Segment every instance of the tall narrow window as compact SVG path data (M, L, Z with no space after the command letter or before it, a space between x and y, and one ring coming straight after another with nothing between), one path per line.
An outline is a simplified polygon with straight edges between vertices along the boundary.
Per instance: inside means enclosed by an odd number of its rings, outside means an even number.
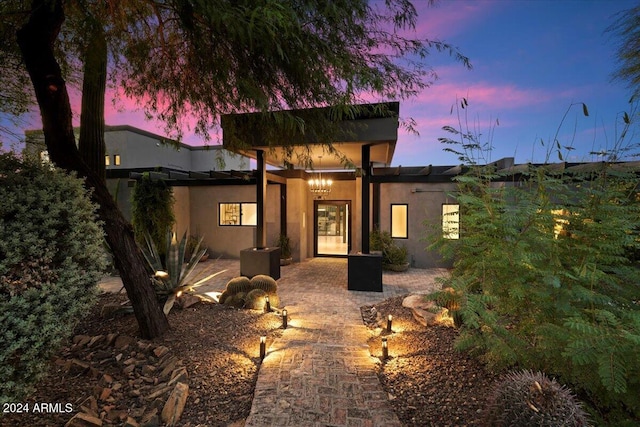
M119 154L115 154L114 157L114 165L119 166L121 163L121 156Z
M451 239L459 239L459 204L442 204L442 224L443 234L444 238Z
M109 155L105 155L105 166L109 166L110 164L110 157Z
M391 204L391 222L390 226L392 238L399 238L404 239L408 238L408 204Z
M219 203L219 226L253 226L257 225L257 207L256 203Z

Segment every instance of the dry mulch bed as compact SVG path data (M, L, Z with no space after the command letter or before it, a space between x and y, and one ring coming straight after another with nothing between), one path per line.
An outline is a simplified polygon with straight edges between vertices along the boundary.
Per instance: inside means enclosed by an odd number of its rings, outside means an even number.
M492 386L499 377L487 371L482 363L466 354L455 351L453 345L458 333L455 328L444 326L431 326L426 328L414 321L410 309L402 306L403 297L393 297L374 306L366 306L361 309L366 324L376 332L376 336L369 340L371 354L381 355L381 337L387 337L389 358L379 365L379 378L384 389L388 394L392 405L401 422L407 426L473 426L482 425L484 413ZM392 333L386 333L386 320L389 313L393 316Z
M187 404L178 425L187 427L204 426L242 426L250 411L259 366L258 347L259 336L267 334L269 342L280 334L280 319L276 314L234 309L211 303L200 303L187 309L173 309L169 316L171 330L163 337L147 344L153 348L164 345L187 368L189 389ZM467 426L479 424L489 390L495 379L479 362L453 350L453 341L457 334L455 329L437 326L425 328L414 322L408 309L401 306L402 297L386 300L374 307L384 317L392 313L394 333L387 335L384 330L376 329L376 336L369 341L372 354L380 355L380 336L388 335L390 358L380 366L380 379L400 420L407 426ZM37 385L35 393L24 401L73 403L74 413L53 415L31 414L0 418L0 426L62 426L80 409L80 405L88 396L100 394L100 378L93 378L85 374L75 375L68 371L63 362L75 358L89 361L124 386L109 403L98 400L98 409L105 425L123 425L125 416L111 422L105 407L113 407L140 420L141 414L154 405L144 395L133 391L132 377L122 373L122 363L101 363L90 348L76 349L70 342L51 363L49 374ZM104 294L97 305L76 330L76 334L94 336L114 333L133 336L137 335L137 325L132 314L104 320L99 314L104 304L123 301L124 295ZM371 312L371 307L363 307L363 314ZM135 350L135 345L124 352ZM122 360L132 355L127 353Z

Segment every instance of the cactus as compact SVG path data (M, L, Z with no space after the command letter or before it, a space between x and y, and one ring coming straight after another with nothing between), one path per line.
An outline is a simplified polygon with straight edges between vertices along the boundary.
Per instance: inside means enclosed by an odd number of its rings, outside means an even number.
M496 384L489 404L485 426L544 426L589 426L587 416L581 405L569 389L542 373L529 371L519 371L508 374L505 379Z
M226 290L220 294L218 301L220 304L224 304L226 300L228 300L230 296L232 296L233 295Z
M231 294L236 294L239 292L249 292L252 288L249 278L244 276L240 276L232 279L228 282L226 286L226 290Z
M255 275L251 280L251 287L254 289L261 289L268 294L276 294L277 290L277 284L275 280L271 277L266 275Z
M239 292L229 298L230 300L230 305L237 308L241 308L244 306L245 302L246 293L244 292Z
M266 292L261 289L253 289L246 295L244 308L256 310L264 310Z

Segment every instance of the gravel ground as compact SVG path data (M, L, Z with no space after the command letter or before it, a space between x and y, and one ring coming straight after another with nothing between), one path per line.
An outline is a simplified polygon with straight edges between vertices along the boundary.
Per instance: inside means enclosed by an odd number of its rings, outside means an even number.
M394 297L373 306L362 307L363 317L368 326L378 332L369 342L371 352L375 354L380 352L382 337L387 337L389 356L386 362L379 365L379 378L392 403L393 407L401 422L407 426L481 426L490 389L498 377L489 373L479 361L465 354L457 352L452 347L458 331L452 327L440 326L423 327L414 321L410 310L402 306L403 297ZM384 322L376 321L367 315L373 309L384 316ZM386 317L389 313L393 316L392 333L386 333Z
M189 394L186 407L178 425L187 427L200 426L242 426L250 411L259 365L257 336L267 335L269 341L280 335L280 321L277 315L230 308L211 303L201 303L186 309L174 308L169 316L171 331L151 344L165 346L182 361L188 372ZM479 424L489 389L495 378L477 361L454 351L452 347L456 329L439 326L424 328L413 321L409 310L401 306L402 297L387 300L375 306L377 312L394 315L394 333L388 334L381 328L369 342L372 354L379 354L381 336L388 335L390 359L380 365L379 377L401 421L408 426L470 426ZM35 392L25 402L71 402L74 406L74 413L44 416L40 414L12 415L0 418L0 426L63 426L79 409L80 402L96 392L95 381L84 376L72 375L62 367L65 359L82 357L91 360L91 354L72 352L71 341L51 363L49 374L38 384ZM124 295L105 294L89 315L78 327L75 334L94 336L112 333L137 335L137 325L132 314L105 320L99 315L103 304L123 301ZM130 413L140 405L140 398L123 392L112 405ZM107 373L126 385L127 379L119 369L103 368ZM372 307L363 307L363 314ZM115 423L105 425L123 425Z

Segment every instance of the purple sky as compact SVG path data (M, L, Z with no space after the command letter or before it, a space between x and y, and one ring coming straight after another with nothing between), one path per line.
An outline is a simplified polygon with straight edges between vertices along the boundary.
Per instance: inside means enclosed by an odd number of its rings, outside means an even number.
M556 133L561 144L576 147L565 160L575 161L598 160L588 153L613 146L622 111L629 111L630 92L623 83L610 81L616 66L613 55L617 41L604 31L613 22L614 13L635 6L632 1L568 1L506 1L480 1L466 0L444 1L434 8L429 8L426 1L415 0L420 16L417 28L418 36L441 39L459 48L472 62L473 70L467 70L447 55L435 53L427 59L439 76L439 80L414 99L401 102L401 117L416 119L419 136L401 131L392 165L439 165L460 163L455 155L443 151L437 139L449 135L441 129L445 124L458 128L457 115L450 112L457 99L464 97L469 100L468 123L476 133L481 133L481 142L493 141L492 161L507 156L515 156L517 162L545 161L546 150ZM141 111L117 111L108 104L106 119L108 125L127 124L162 134L162 126L145 120ZM590 117L583 117L581 106L572 106L563 126L558 126L571 103L587 103ZM184 142L201 146L200 139L186 131ZM40 127L33 120L30 127ZM551 161L559 159L554 153Z

